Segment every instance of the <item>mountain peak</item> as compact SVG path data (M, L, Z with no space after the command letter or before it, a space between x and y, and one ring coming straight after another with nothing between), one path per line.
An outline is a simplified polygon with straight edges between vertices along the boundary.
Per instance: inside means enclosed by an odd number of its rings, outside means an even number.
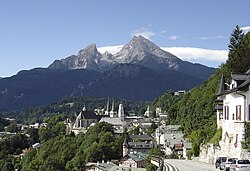
M79 51L78 55L82 57L82 56L87 57L92 57L98 55L99 52L97 51L96 44L89 44L88 46L83 49Z
M133 36L133 37L129 43L128 45L132 47L130 48L135 48L137 50L145 51L149 52L157 48L159 48L159 47L149 40L144 37L140 35L138 36Z

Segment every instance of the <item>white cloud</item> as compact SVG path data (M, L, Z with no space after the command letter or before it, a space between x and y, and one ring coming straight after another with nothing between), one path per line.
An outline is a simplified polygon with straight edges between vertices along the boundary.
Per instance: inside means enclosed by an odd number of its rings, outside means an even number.
M175 40L179 37L177 36L169 36L169 38L167 39L171 40Z
M249 32L250 30L250 26L245 26L247 27L241 27L241 28L245 34Z
M199 63L204 65L213 67L217 67L223 63L225 63L228 57L228 51L226 50L216 50L206 49L191 47L162 47L160 48L171 53L175 55L179 58L183 60L188 61L194 63ZM97 48L100 53L104 53L107 51L112 54L114 54L118 52L122 49L123 45L119 45L115 46L109 46Z
M200 62L206 65L210 65L207 63L214 63L210 66L214 66L216 67L223 63L227 60L228 56L228 51L226 50L216 50L206 49L191 47L162 47L162 49L171 53L183 60L186 60L192 62L196 62L194 61Z
M151 31L150 31L147 29L143 27L142 28L134 31L130 33L131 37L135 36L139 36L140 35L146 38L147 39L151 40L151 37L155 35L155 32Z
M167 31L163 30L162 29L161 34L165 34L166 32Z
M197 38L201 40L205 40L218 39L227 39L227 37L223 36L212 36L210 37L199 37Z
M105 53L106 51L112 54L114 54L118 52L122 49L123 45L117 45L113 46L109 46L101 47L97 48L100 53Z
M140 35L146 38L147 39L151 40L151 37L155 35L155 33L151 31L147 31L137 30L134 32L130 33L131 37L135 36L139 36Z

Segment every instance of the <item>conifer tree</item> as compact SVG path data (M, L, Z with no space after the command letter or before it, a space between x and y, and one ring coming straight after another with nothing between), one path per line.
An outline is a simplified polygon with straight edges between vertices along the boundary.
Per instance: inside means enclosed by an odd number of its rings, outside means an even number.
M227 65L231 73L243 73L249 70L250 68L250 33L249 33L246 35L244 35L243 31L238 27L240 26L236 26L236 27L231 35L229 47L229 52L228 56Z

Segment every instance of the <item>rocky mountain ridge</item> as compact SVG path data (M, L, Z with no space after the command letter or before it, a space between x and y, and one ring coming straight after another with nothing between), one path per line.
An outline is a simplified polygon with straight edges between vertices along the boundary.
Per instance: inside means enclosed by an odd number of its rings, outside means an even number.
M158 71L169 70L176 71L187 74L188 73L193 76L194 75L199 78L206 78L214 72L214 68L207 67L203 65L197 64L193 64L187 61L183 61L176 56L170 53L163 50L152 42L145 38L141 36L134 36L128 44L124 45L122 49L117 53L113 55L107 52L102 54L98 51L95 44L91 44L82 50L79 51L77 55L73 55L61 60L56 60L47 68L52 69L88 69L100 72L104 72L109 70L119 64L127 63L132 64L141 65L154 70Z

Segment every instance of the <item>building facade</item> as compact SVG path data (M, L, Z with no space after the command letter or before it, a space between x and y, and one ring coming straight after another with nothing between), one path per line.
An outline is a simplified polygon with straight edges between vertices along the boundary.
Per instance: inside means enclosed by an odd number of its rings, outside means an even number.
M250 81L250 70L245 73L241 74L232 74L230 82L226 83L224 78L222 75L221 79L219 91L217 94L218 96L217 101L216 99L217 104L215 108L217 111L217 127L222 129L222 139L220 143L221 150L221 154L230 157L244 158L247 150L243 150L242 145L245 141L245 131L246 125L250 120L250 93L249 89Z

